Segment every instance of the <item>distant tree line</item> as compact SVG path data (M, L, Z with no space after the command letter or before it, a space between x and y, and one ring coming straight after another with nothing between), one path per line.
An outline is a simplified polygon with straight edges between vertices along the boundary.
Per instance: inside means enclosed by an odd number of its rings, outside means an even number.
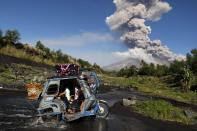
M154 76L158 77L167 76L172 76L173 80L173 82L179 83L183 89L184 90L188 90L193 86L194 86L196 91L197 89L197 82L196 78L197 74L197 49L192 49L191 52L186 55L186 60L184 61L173 61L169 66L163 65L156 65L152 63L148 64L143 61L141 61L141 66L138 68L134 66L127 67L120 69L117 73L116 71L116 76L123 77L130 77L138 75L145 76ZM194 81L192 85L192 80Z

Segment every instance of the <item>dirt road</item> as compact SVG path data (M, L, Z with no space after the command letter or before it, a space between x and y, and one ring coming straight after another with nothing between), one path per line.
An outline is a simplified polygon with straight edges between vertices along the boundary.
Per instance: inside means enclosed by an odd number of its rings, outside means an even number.
M112 90L108 90L107 92L99 94L98 98L108 101L110 108L110 114L107 119L87 118L81 119L71 123L66 123L62 125L58 125L55 121L53 121L43 124L36 124L38 120L34 117L35 113L33 107L33 103L27 101L26 99L25 92L13 91L0 91L0 131L9 130L30 130L34 131L47 130L51 130L80 131L168 131L172 130L187 131L197 131L197 125L191 126L187 126L171 122L164 122L156 120L151 119L140 115L133 112L129 108L121 106L121 99L127 97L136 96L137 99L149 99L139 95L132 91L126 91L115 89Z

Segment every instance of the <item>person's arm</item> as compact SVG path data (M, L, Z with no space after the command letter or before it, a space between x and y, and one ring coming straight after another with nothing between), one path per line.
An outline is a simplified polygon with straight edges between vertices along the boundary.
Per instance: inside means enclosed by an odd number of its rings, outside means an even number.
M64 90L64 92L58 94L59 98L60 97L66 94L66 90Z
M58 95L59 96L65 95L65 92L63 92Z

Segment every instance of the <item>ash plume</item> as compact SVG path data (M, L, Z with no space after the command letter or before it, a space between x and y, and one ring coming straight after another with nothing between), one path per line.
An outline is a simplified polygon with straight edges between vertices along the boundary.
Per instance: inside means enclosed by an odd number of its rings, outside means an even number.
M116 6L116 11L110 16L106 18L106 22L108 26L109 26L111 30L119 32L121 35L120 39L129 47L128 51L124 52L116 52L115 54L119 56L127 58L131 57L135 58L142 59L148 63L162 64L166 64L172 61L177 60L184 60L185 58L186 57L182 55L178 55L174 53L166 46L159 40L150 40L149 36L151 32L151 27L146 25L145 22L148 21L156 21L160 20L162 15L165 13L169 12L172 8L167 2L160 0L115 0L113 1Z

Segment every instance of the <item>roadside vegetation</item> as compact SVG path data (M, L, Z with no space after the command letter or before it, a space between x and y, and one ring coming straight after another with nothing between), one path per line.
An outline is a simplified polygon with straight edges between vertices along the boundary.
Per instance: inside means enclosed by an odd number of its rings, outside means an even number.
M173 121L185 124L193 124L191 123L195 122L195 118L196 114L192 115L194 116L192 117L189 115L186 114L193 113L195 113L188 109L184 109L174 106L171 104L165 101L161 100L148 100L150 101L137 102L137 104L133 105L132 108L133 108L135 112L139 113L152 118L155 119L157 119L169 121Z
M92 70L96 70L97 72L102 73L103 71L100 67L100 66L95 63L93 65L89 63L89 62L82 59L77 59L70 56L64 53L59 49L60 50L52 50L45 46L41 41L37 41L34 46L33 46L29 44L25 44L20 42L21 37L19 32L16 30L7 30L3 32L0 28L0 84L13 84L17 82L21 82L26 83L30 82L37 77L47 76L43 74L50 74L52 73L54 69L48 67L53 67L58 64L65 63L73 63L78 65L84 68ZM35 64L33 66L29 65L12 62L7 62L6 56L9 56L20 59L21 63L24 63L21 61L27 61L32 62ZM38 67L36 63L45 65L47 66L42 67Z
M125 88L125 87L137 89L139 91L144 93L148 95L160 96L169 98L184 102L193 104L197 104L197 94L195 91L191 91L183 92L182 89L181 91L179 86L177 86L175 87L173 83L171 83L165 82L169 80L169 78L167 77L161 77L161 78L150 76L134 76L129 78L119 77L110 77L106 75L104 75L103 74L102 79L105 85L115 86L118 87Z
M174 99L179 101L188 102L193 104L197 104L197 69L197 49L192 49L190 53L188 53L185 61L176 61L172 62L169 66L164 65L160 65L148 64L143 61L141 61L141 66L138 68L134 66L123 68L119 70L121 71L115 72L116 71L111 72L107 72L106 75L103 75L103 82L108 85L112 85L122 87L131 87L135 88L139 91L153 95L166 97Z
M19 42L21 38L20 33L16 30L6 30L4 33L1 29L0 31L0 54L11 56L28 60L53 66L57 64L64 63L73 63L79 65L84 68L88 68L98 70L96 71L102 72L102 70L96 63L92 65L89 62L82 59L77 59L70 56L62 52L61 49L57 50L52 50L45 46L41 41L37 41L35 44L35 47L34 47L29 44L24 44Z
M102 76L102 80L105 85L115 86L122 88L133 88L147 95L152 96L156 96L162 100L155 100L151 99L146 101L139 101L131 107L136 112L154 119L158 119L162 120L179 122L185 124L195 124L197 120L197 115L196 111L192 111L192 110L181 107L177 107L171 104L163 99L161 98L168 98L182 102L193 104L197 106L197 49L192 49L190 53L187 54L185 61L176 61L172 62L169 66L163 65L157 65L151 64L153 63L148 64L141 60L141 64L138 68L134 66L127 67L123 68L118 71L106 72L106 74Z
M33 82L44 82L47 77L54 73L52 69L44 67L36 67L23 64L19 64L13 63L11 65L5 64L0 63L0 84L12 85L15 84L23 84Z

